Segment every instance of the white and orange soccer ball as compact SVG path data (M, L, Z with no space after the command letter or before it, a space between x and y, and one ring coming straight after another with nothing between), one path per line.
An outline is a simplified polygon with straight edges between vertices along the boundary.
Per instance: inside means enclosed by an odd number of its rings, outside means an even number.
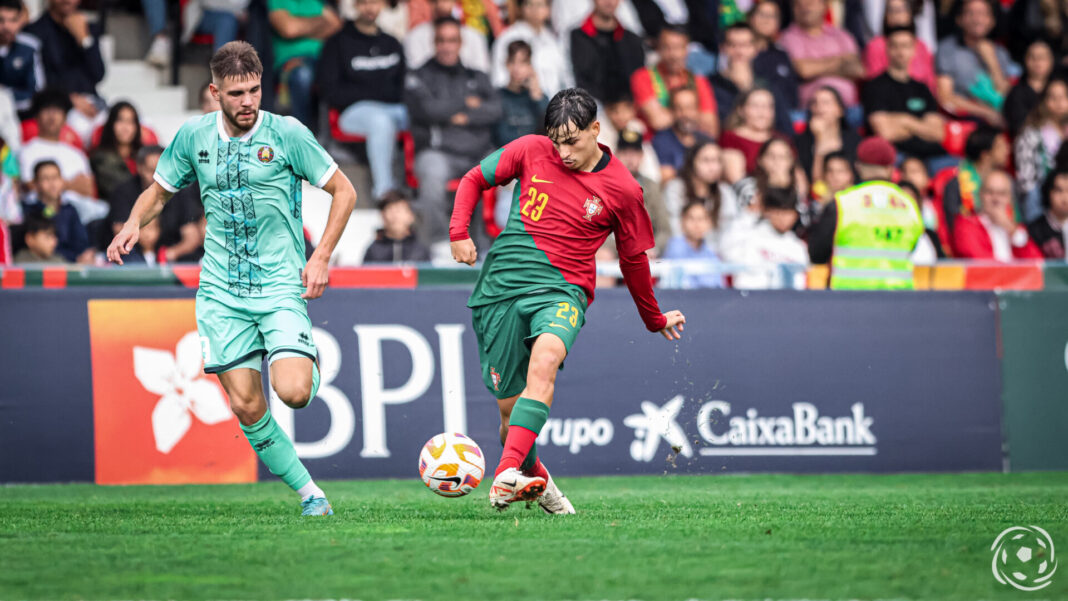
M424 482L433 492L446 497L457 497L466 495L479 486L485 472L485 462L483 454L476 442L461 433L442 433L431 438L424 446L420 454L419 465L420 476Z

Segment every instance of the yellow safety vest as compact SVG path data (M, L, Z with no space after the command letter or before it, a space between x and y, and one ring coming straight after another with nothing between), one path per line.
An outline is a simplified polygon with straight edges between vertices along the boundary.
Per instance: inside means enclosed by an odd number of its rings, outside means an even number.
M924 229L921 213L913 200L896 185L883 181L873 181L858 185L838 193L835 198L837 209L837 223L834 237L830 285L833 289L873 290L914 289L911 254Z

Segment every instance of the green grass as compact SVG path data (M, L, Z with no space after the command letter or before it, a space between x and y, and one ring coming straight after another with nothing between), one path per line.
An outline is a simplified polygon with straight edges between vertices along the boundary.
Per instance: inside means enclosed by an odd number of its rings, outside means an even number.
M417 481L324 482L337 515L326 519L300 519L295 496L280 484L174 487L0 486L0 599L585 599L1068 599L1068 566L1059 570L1049 588L1028 594L997 583L991 575L989 546L1007 526L1035 524L1048 530L1056 544L1068 545L1068 472L1027 474L748 476L570 478L559 481L581 514L574 516L549 516L515 506L501 515L487 507L485 485L465 499L435 497Z

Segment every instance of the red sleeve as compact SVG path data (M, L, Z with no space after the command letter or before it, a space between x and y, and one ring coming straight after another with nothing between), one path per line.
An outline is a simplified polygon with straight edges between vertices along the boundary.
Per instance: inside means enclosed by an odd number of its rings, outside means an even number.
M1018 259L1043 259L1044 256L1028 232L1027 242L1024 246L1018 247L1013 247L1012 249L1014 257Z
M539 141L540 136L532 135L519 138L489 155L464 175L456 191L453 210L450 222L450 241L469 239L468 229L473 211L480 198L483 191L510 181L520 174L523 161L526 155L526 149Z
M635 107L641 107L649 101L657 98L653 87L653 83L650 72L648 68L642 68L637 70L632 74L630 82L631 86L631 91L633 98Z
M637 255L629 257L620 256L620 267L627 287L637 307L642 320L649 331L658 331L666 327L667 320L660 310L653 291L653 284L647 255L643 252Z
M699 102L699 111L702 113L717 113L717 104L709 81L704 76L696 75L695 80Z
M953 244L955 255L960 258L993 259L992 248L987 233L977 218L958 216L953 231Z

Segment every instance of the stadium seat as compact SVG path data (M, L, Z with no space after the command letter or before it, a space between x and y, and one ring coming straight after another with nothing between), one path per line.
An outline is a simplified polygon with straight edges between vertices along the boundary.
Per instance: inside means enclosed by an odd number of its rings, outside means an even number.
M501 232L501 228L497 225L495 217L496 193L496 188L490 188L482 192L482 219L487 233L490 237L495 239ZM455 179L448 182L447 189L450 192L457 192L461 179Z
M418 189L418 180L415 175L414 170L415 151L414 140L410 131L400 131L397 137L398 141L402 143L404 158L405 179L408 187L414 189ZM362 144L366 142L365 137L349 134L341 130L339 124L340 112L332 107L328 112L329 127L332 138L338 142L347 143Z
M74 130L67 125L64 125L60 132L60 141L67 143L79 149L84 151L85 147L81 138ZM23 142L27 142L38 136L39 130L37 122L35 118L31 118L21 122Z

